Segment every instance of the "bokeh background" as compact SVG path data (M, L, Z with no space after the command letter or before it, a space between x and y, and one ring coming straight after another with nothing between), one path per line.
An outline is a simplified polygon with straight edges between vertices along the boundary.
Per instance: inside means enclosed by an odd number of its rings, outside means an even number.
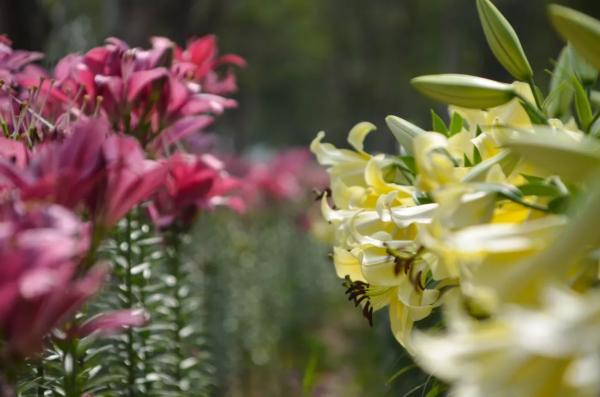
M217 34L221 51L241 54L250 65L239 72L239 109L225 113L212 128L221 138L220 147L239 153L266 153L265 149L308 145L319 130L327 131L327 140L342 146L350 128L359 121L370 121L380 128L366 143L371 150L388 150L396 144L383 119L392 113L426 127L430 124L430 107L445 117L445 110L419 96L410 88L409 79L421 74L459 72L510 82L511 78L496 61L486 44L472 0L0 0L0 31L9 34L15 48L46 51L48 68L68 52L85 51L101 43L105 37L116 36L136 46L147 46L149 36L166 36L183 45L187 37ZM358 310L347 302L327 255L331 249L298 228L298 217L306 210L306 201L260 209L242 218L226 212L205 215L196 236L200 249L195 253L206 327L206 365L214 396L386 396L425 395L427 377L413 369L391 379L398 371L410 364L390 334L385 315L376 316L375 327L371 329ZM498 0L494 1L516 29L542 88L547 86L550 59L556 57L562 45L546 20L545 9L548 0ZM600 0L553 0L600 18Z

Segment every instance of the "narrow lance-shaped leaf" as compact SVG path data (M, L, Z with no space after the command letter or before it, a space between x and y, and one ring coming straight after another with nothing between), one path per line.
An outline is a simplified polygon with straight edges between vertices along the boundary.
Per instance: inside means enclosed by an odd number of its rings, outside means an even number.
M549 117L558 118L565 118L570 116L572 110L570 110L574 95L574 91L570 83L570 76L572 73L571 63L569 57L568 48L564 47L559 56L552 74L552 77L550 83L550 94L546 100L546 104L545 107ZM566 85L564 89L558 88L562 85ZM555 93L560 89L559 95Z
M410 80L414 87L425 96L443 103L474 109L483 109L495 107L505 104L518 95L511 85L473 76L453 74L442 74L440 75L431 75L418 77Z
M575 74L580 80L584 86L594 86L598 78L598 70L597 70L583 59L577 52L572 45L568 45L568 52L571 65L573 70Z
M533 75L533 71L526 57L517 35L511 25L496 7L488 0L477 0L477 7L486 38L493 53L506 70L519 80L528 81L532 79Z
M575 106L580 123L583 130L587 131L593 119L592 109L585 90L576 76L572 76L572 80L573 86L575 90Z
M461 132L463 128L464 124L464 121L461 115L456 112L452 115L451 123L450 124L449 135L452 136L457 134Z
M443 120L432 110L431 109L433 128L433 130L445 136L449 136L448 130Z

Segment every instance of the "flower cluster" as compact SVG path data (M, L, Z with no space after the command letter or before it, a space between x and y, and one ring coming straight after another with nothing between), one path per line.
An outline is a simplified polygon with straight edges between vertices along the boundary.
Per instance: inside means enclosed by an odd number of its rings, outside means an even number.
M179 232L189 230L198 211L225 205L241 211L244 205L239 197L229 196L241 183L225 171L222 164L209 154L189 154L190 142L224 110L236 106L236 101L220 96L236 91L235 76L230 69L224 77L216 69L224 65L244 66L244 60L231 54L218 58L215 37L190 40L185 51L166 38L152 38L152 49L131 48L119 39L108 39L106 45L91 50L84 55L72 54L60 61L52 74L30 63L41 58L42 54L13 50L8 39L0 38L0 122L5 135L0 140L0 254L3 264L0 269L0 373L8 378L18 365L40 353L48 339L67 341L93 334L109 335L124 327L145 325L146 314L131 307L85 320L85 311L75 316L88 300L99 292L112 267L101 261L104 241L111 236L120 221L129 216L134 208L154 221L160 232L170 228ZM82 395L76 383L65 382L65 393L70 396ZM67 332L49 332L58 327Z
M600 363L598 267L599 234L595 230L600 219L600 113L591 100L600 67L600 22L565 7L550 6L550 17L558 32L570 43L561 54L552 77L551 90L546 99L535 84L533 73L513 28L489 0L476 1L487 41L500 63L518 80L511 85L467 75L439 75L418 77L411 82L422 94L449 105L449 126L433 112L433 131L427 131L392 115L385 120L401 146L399 155L369 154L364 150L363 139L376 128L370 123L360 123L350 132L348 141L354 150L339 149L323 141L325 133L320 133L310 147L320 163L328 168L331 191L322 198L322 214L335 230L333 256L337 274L345 280L346 293L371 323L375 312L387 306L393 334L422 368L452 387L457 396L592 396L600 392ZM432 316L436 326L414 330L416 322Z

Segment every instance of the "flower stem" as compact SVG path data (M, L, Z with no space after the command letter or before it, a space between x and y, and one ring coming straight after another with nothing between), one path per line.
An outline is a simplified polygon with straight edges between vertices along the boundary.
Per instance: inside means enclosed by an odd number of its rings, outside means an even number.
M79 387L78 381L79 367L79 361L77 355L77 346L78 342L76 338L65 341L66 344L63 350L65 371L64 381L65 397L81 397L82 392Z
M175 345L176 368L175 369L175 378L177 382L177 390L181 391L182 372L181 371L181 363L184 359L184 355L181 338L181 331L184 326L184 321L182 309L183 304L180 293L182 285L181 264L181 246L179 233L176 227L172 227L170 231L169 240L172 256L171 260L172 274L175 279L175 283L173 287L173 297L175 298L176 304L174 309L175 325L174 335Z
M543 100L540 96L539 92L536 87L536 86L532 76L527 82L529 85L532 91L533 96L534 96L537 109L543 112Z
M132 216L131 212L127 215L126 222L126 233L125 240L127 248L125 256L126 262L126 272L125 276L126 292L126 304L128 309L132 309L134 304L133 299L133 290L132 269L133 265L132 256L132 241L131 237L132 231ZM136 396L135 389L136 374L135 372L137 356L134 347L134 332L131 326L127 331L127 345L128 363L127 367L128 373L128 380L129 396Z
M43 362L42 364L41 362L37 364L36 372L37 370L37 375L39 379L37 389L37 396L39 397L43 397L44 395L44 388L43 386L45 382L45 378Z

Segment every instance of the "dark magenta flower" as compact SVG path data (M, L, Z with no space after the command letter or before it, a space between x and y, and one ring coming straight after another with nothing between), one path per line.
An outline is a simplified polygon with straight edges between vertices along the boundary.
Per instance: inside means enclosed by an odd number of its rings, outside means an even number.
M216 37L212 35L208 35L200 38L192 38L188 40L186 49L177 47L175 54L175 58L177 62L174 66L174 71L179 75L184 76L200 84L203 92L219 95L225 95L233 93L237 91L237 87L235 74L232 69L227 70L224 78L218 74L217 69L226 65L241 67L247 66L245 60L239 56L232 54L227 54L219 57Z
M81 121L73 125L72 134L62 142L50 142L42 144L35 153L29 155L26 162L23 158L28 155L21 153L18 142L9 144L0 154L0 173L15 188L19 191L22 199L28 201L46 201L62 205L69 208L75 208L87 195L104 173L103 145L109 131L108 124L103 119L92 119L87 121Z
M161 161L169 171L164 187L157 192L150 208L150 214L159 226L163 227L177 220L189 226L199 209L213 209L217 206L222 205L229 206L236 210L243 211L243 205L239 200L227 196L231 191L241 186L240 181L232 177L224 171L222 163L217 159L209 155L196 156L177 152L171 158Z
M153 41L154 48L147 50L132 48L118 39L108 39L106 45L92 49L85 55L69 55L59 62L55 71L57 83L52 91L53 97L58 98L68 106L73 114L91 115L99 113L109 120L113 130L136 136L144 146L158 139L163 131L167 130L183 118L197 117L202 121L195 124L204 124L209 114L221 114L225 109L234 107L238 104L233 100L202 92L198 84L175 74L171 69L175 45L169 40L156 37ZM175 134L170 133L170 141Z
M167 168L157 161L146 160L145 155L138 141L131 137L111 136L104 141L102 149L105 167L103 178L88 196L88 204L94 215L95 221L108 229L114 225L130 211L135 206L150 198L160 186L164 184L167 173Z
M77 258L82 257L89 247L88 228L79 221L78 217L67 209L56 205L46 205L28 210L21 204L5 201L0 207L0 260L3 264L0 268L0 334L4 342L2 358L11 360L29 357L42 349L44 336L81 307L84 302L98 291L105 277L105 270L101 267L96 267L86 274L78 277Z

